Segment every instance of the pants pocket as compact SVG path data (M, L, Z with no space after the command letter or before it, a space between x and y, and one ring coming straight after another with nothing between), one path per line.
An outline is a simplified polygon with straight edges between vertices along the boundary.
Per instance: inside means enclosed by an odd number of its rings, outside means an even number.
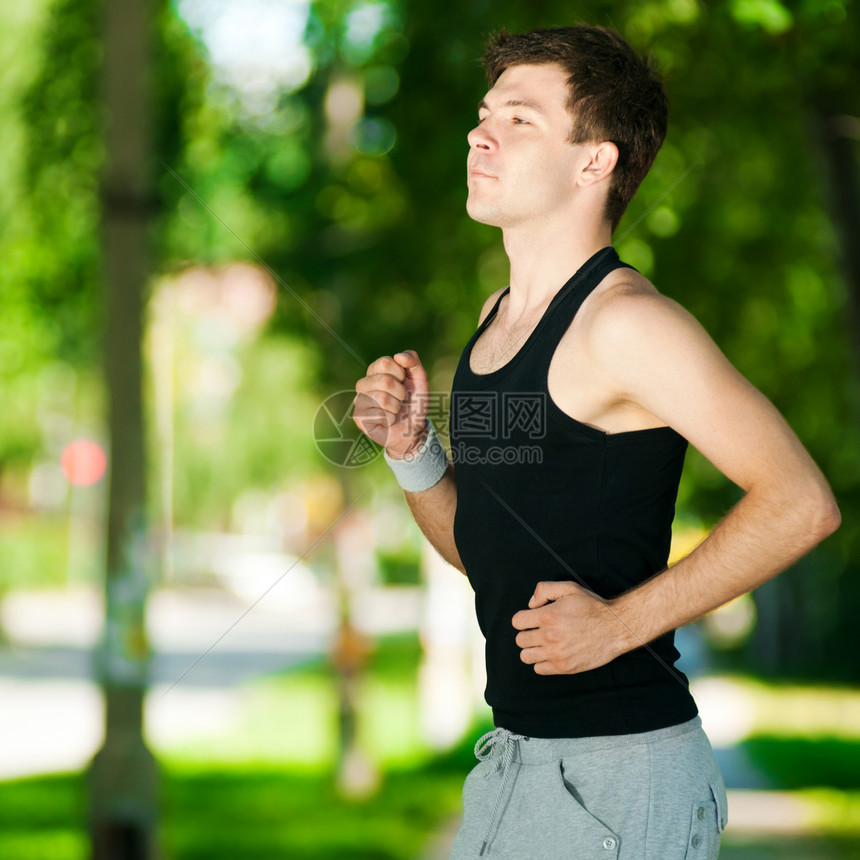
M571 846L576 846L568 855L559 854L558 857L571 856L578 858L593 858L601 860L611 860L618 857L620 846L620 837L586 808L574 784L566 780L564 772L564 760L558 762L554 776L560 789L563 814L568 815L574 837L574 843L568 843L569 851Z
M488 802L492 794L493 787L488 782L497 772L496 763L490 760L478 762L466 777L462 791L464 820L469 820L475 812Z
M728 819L728 810L726 790L723 778L719 770L708 780L713 800L717 806L717 815L720 833L725 829Z
M685 860L716 860L719 853L721 831L719 806L712 794L711 799L694 802L692 806L690 830L685 856Z

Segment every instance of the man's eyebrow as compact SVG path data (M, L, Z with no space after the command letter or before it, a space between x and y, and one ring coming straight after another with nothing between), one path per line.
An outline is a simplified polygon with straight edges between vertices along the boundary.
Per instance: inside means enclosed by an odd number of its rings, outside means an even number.
M532 110L543 115L545 112L541 106L536 103L526 100L513 98L502 103L502 107L518 107ZM490 110L486 100L482 99L478 106L477 110L480 111L482 109Z

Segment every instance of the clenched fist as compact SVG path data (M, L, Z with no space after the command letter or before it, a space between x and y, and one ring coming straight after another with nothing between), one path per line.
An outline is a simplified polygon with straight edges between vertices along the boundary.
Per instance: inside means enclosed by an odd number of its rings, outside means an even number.
M376 360L368 367L366 375L356 383L353 419L361 431L374 441L383 446L390 457L402 458L419 448L426 436L429 386L427 374L415 350L407 350L391 357L385 356Z

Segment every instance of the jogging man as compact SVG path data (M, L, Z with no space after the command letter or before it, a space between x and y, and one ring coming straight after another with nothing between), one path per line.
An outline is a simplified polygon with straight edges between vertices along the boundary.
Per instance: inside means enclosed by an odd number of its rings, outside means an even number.
M444 558L470 578L486 646L488 700L497 729L478 742L478 763L464 786L464 821L454 847L453 858L676 860L716 857L727 816L724 784L683 674L676 669L673 631L779 574L837 528L841 519L827 482L773 405L733 368L697 322L615 254L611 234L658 152L666 132L668 102L653 68L611 30L580 26L494 37L484 57L490 88L479 107L478 124L469 134L467 213L479 222L500 227L510 264L510 285L488 297L454 377L450 421L452 464L427 419L428 376L414 350L376 360L356 386L355 422L382 446L420 528ZM671 525L683 461L689 441L745 494L694 552L667 570Z

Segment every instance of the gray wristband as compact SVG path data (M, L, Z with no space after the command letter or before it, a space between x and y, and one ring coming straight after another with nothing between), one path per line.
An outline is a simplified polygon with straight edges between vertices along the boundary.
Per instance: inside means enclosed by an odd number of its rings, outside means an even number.
M391 457L384 451L384 458L392 470L401 488L409 492L419 492L429 489L437 484L445 474L448 464L448 457L435 432L432 422L427 418L428 430L424 443L418 450L401 459Z

